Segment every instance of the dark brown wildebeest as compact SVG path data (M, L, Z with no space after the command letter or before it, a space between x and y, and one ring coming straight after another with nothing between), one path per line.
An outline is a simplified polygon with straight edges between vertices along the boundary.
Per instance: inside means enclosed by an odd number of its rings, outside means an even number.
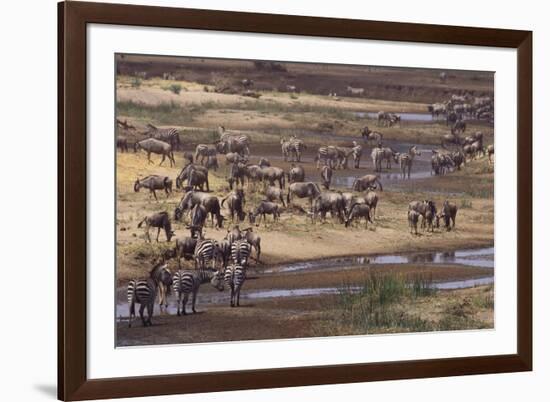
M153 163L150 157L152 153L162 155L162 159L159 165L161 165L165 160L167 156L170 162L170 167L175 166L175 161L172 146L165 142L152 138L148 138L135 143L134 145L134 149L136 152L140 149L143 149L147 154L148 161L151 165Z
M224 198L223 198L221 202L221 206L224 207L225 200L227 202L227 206L230 212L231 217L231 221L234 222L234 217L236 213L238 221L241 221L245 219L244 204L245 206L245 198L244 189L240 188L233 191Z
M298 182L296 183L292 183L289 187L287 195L287 205L290 205L292 196L295 196L299 198L308 198L311 204L314 198L318 197L322 193L319 187L316 183L310 182Z
M439 213L439 218L444 220L445 227L449 231L455 227L455 222L458 209L456 204L452 203L445 199L440 215Z
M355 179L352 186L352 190L360 192L364 191L370 188L376 189L379 185L380 191L383 191L382 183L377 175L366 175L359 178Z
M359 221L363 218L365 218L365 228L368 228L368 222L372 222L370 215L370 208L367 204L356 203L351 206L345 222L345 226L348 227L352 224L355 219Z
M265 189L265 195L267 200L270 201L279 201L282 203L283 207L285 206L283 190L275 186L270 186Z
M256 218L260 215L257 226L259 226L260 221L262 216L264 220L264 225L268 226L267 225L266 215L272 215L275 223L279 219L280 215L280 209L278 204L264 200L262 200L258 206L254 210L249 212L249 221L252 225L256 223Z
M145 232L147 241L151 242L149 231L151 227L158 229L157 234L156 241L158 242L160 231L162 229L164 229L168 243L175 234L172 230L171 224L168 212L163 211L146 217L137 225L140 229L145 222Z
M167 197L172 191L172 181L169 177L165 176L154 175L150 175L142 179L137 179L134 185L134 191L138 193L141 188L146 188L150 190L154 197L157 201L156 190L165 190Z
M289 172L287 176L288 177L288 181L290 184L298 182L303 182L305 179L305 171L303 167L301 166L292 164L290 168Z
M117 135L116 145L120 150L122 152L128 152L128 142L127 138L123 136Z

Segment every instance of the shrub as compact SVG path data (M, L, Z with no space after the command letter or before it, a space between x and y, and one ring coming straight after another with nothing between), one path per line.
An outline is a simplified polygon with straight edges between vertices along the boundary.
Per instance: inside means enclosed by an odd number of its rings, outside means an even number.
M171 84L168 89L175 94L180 94L181 90L182 90L182 86L179 84Z
M132 81L131 82L131 87L134 88L140 88L142 81L139 77L133 77Z

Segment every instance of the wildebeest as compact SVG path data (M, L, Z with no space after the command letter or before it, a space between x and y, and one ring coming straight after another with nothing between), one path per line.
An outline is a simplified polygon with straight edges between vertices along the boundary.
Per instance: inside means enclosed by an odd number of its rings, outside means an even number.
M298 182L296 183L292 183L289 187L287 195L287 205L290 205L292 197L295 196L299 198L308 198L311 204L314 198L320 195L321 191L319 187L316 183L310 182Z
M162 155L162 159L159 165L161 165L165 160L167 156L170 162L170 167L175 166L175 161L173 153L173 149L171 145L165 142L152 138L148 138L135 143L134 148L136 152L140 149L143 149L147 154L148 161L151 165L153 163L150 157L151 153Z
M216 155L210 155L212 156L208 156L206 163L206 165L205 165L208 170L212 170L217 171L217 170L219 167L217 157Z
M282 203L283 207L285 206L283 190L275 186L268 186L265 190L265 195L267 200L270 201L279 201Z
M352 190L355 191L361 192L371 188L376 189L378 184L380 191L383 191L382 183L377 175L366 175L356 179L355 180L352 185Z
M303 182L305 179L305 171L303 167L301 166L292 164L290 168L289 172L287 176L288 178L288 182L291 184L297 182Z
M414 234L418 234L418 222L420 215L417 211L413 210L409 210L407 214L408 219L408 223L410 231L411 235L412 234L414 229Z
M198 163L203 164L206 159L207 161L210 156L216 156L217 154L217 149L215 145L202 144L198 144L195 149L195 154L194 158L197 164Z
M247 163L247 158L242 156L235 152L225 153L225 161L226 165L228 165L236 163Z
M264 167L270 167L271 165L270 160L264 157L260 157L259 162L258 160L258 165L263 168Z
M208 192L210 191L209 184L208 175L203 172L196 169L192 169L189 171L189 175L187 184L190 189L204 191L204 185L206 185L206 191Z
M251 167L239 162L232 164L229 173L228 182L232 191L234 183L237 187L239 184L244 187L245 177L250 179L249 172L249 168ZM258 169L262 169L259 166Z
M345 205L345 200L342 192L323 192L313 201L312 212L312 221L316 220L319 215L323 221L326 219L326 213L330 211L332 218L338 218L340 223L344 223Z
M224 207L224 204L227 200L227 206L230 212L231 219L232 223L234 220L234 216L237 215L237 220L241 221L245 219L244 204L245 206L245 196L244 191L241 187L241 189L237 189L233 191L224 198L223 198L221 202L221 206Z
M325 165L322 169L321 173L322 185L328 190L330 187L331 182L332 178L332 170L330 167Z
M163 211L146 217L137 225L140 229L145 222L145 232L147 241L151 242L149 231L151 227L158 229L157 234L156 241L158 242L160 231L162 229L164 229L168 243L175 234L172 229L170 220L169 216L167 212Z
M193 153L189 151L185 151L184 153L183 151L183 159L187 161L188 164L192 164L194 161L194 157Z
M195 249L197 242L197 238L191 237L185 237L183 238L177 238L175 247L176 253L178 260L178 264L180 267L180 259L183 258L187 260L193 259ZM199 237L203 237L200 234ZM201 231L202 233L202 228Z
M127 138L123 136L117 135L116 144L117 148L119 148L121 152L128 152L128 142Z
M172 192L172 181L168 176L151 175L144 178L136 180L134 186L134 191L138 193L141 188L146 188L150 190L154 197L157 201L156 190L164 190L167 196Z
M193 163L189 163L182 168L176 179L176 187L181 190L184 181L189 180L190 173L195 170L201 172L206 178L206 183L208 183L208 169L201 165ZM208 184L207 187L208 189Z
M377 144L381 142L384 134L370 130L368 126L366 126L362 129L361 133L361 137L362 136L365 142L372 141Z
M180 220L186 210L191 210L196 204L202 204L206 209L209 214L211 214L212 224L214 227L214 218L217 218L218 227L222 227L224 219L220 212L220 206L218 198L214 195L207 193L193 190L187 192L182 198L175 210L175 219Z
M436 207L434 202L430 200L425 200L423 201L413 201L409 203L408 210L411 211L416 211L422 218L421 227L424 228L426 223L426 215L427 211L431 211L434 216L435 216L437 212Z
M348 227L352 224L353 220L357 219L359 222L361 218L365 218L365 228L369 227L368 226L368 222L372 222L370 215L370 208L367 204L363 203L354 203L350 208L347 216L345 222L345 226Z
M377 205L378 203L378 195L372 189L368 189L366 194L364 198L365 199L365 203L369 206L371 211L372 211L372 218L375 219Z
M493 163L494 159L494 144L492 144L487 147L486 152L488 156L489 162L492 163Z
M261 248L261 237L256 233L254 233L252 227L248 227L250 228L243 229L242 233L241 238L245 239L256 251L256 262L260 262Z
M466 129L466 122L465 122L461 120L457 120L453 125L451 129L451 133L453 134L464 133Z
M259 215L261 217L258 221L258 226L260 222L262 216L263 217L265 226L267 224L266 215L272 215L275 223L279 219L280 215L280 209L278 204L264 200L262 200L258 206L254 210L249 212L249 221L252 225L256 223L256 219Z
M456 204L445 200L439 217L443 219L445 226L448 231L455 227L455 222L458 208L457 208Z
M265 167L261 168L262 180L267 183L273 185L277 182L282 190L285 186L285 174L282 168L270 166L271 167Z
M443 148L446 148L446 145L452 145L459 146L463 143L462 142L459 136L454 134L446 134L442 136L442 139L441 144Z

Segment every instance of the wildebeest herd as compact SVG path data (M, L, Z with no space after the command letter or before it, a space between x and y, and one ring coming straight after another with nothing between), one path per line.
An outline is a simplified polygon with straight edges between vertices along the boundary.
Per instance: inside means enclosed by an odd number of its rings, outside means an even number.
M175 235L172 226L173 220L185 222L189 236L175 238L174 247L165 251L152 269L148 278L131 280L128 285L127 294L130 311L130 327L135 316L135 303L140 304L140 316L144 326L151 325L154 304L157 299L161 309L166 308L168 295L174 291L177 302L177 315L186 314L186 306L190 295L193 313L200 285L208 282L221 292L226 286L231 290L230 306L239 306L241 289L246 280L246 273L251 261L259 262L261 255L261 238L253 227L269 221L277 222L282 215L297 210L301 211L308 222L325 222L329 213L333 221L348 228L364 220L365 228L374 221L383 186L378 173L396 163L403 179L409 179L415 158L422 154L416 145L401 153L383 144L383 135L366 127L359 132L364 144L354 141L348 146L324 145L317 148L313 161L319 173L319 181L306 181L303 153L309 148L305 141L295 136L280 139L282 159L291 163L289 169L273 166L269 158L258 156L258 163L251 163L252 141L247 134L227 130L221 126L217 129L218 139L210 144L199 144L191 151L183 152L179 132L175 129L160 129L148 124L147 138L135 143L134 151L144 150L150 163L152 154L162 155L161 165L168 157L171 167L176 165L173 151L181 151L185 164L175 177L176 189L183 193L173 212L163 211L144 217L137 227L144 228L146 240L151 241L149 231L157 228L156 241L162 229L169 243ZM442 149L432 151L431 164L433 173L439 176L458 169L469 160L488 153L490 162L494 146L483 147L483 133L477 132L470 136L462 137L466 129L463 113L473 113L469 107L454 108L463 100L454 98L440 110L439 104L429 106L434 116L445 115L451 126L451 133L443 138ZM409 232L414 235L418 234L418 223L422 229L433 232L442 222L446 230L452 230L455 226L458 205L446 199L438 210L434 200L427 199L411 202L405 207ZM353 169L359 169L364 146L374 142L371 153L374 173L355 178L349 192L331 190L334 170L349 169L348 160L353 160ZM168 198L173 192L173 177L150 175L135 181L133 190L148 189L157 201L157 190L164 191ZM229 192L220 198L211 192L209 172L219 168L218 159L220 155L224 158L228 173L226 178ZM224 239L219 241L207 237L205 229L209 224L215 230L222 229L229 219L231 224ZM377 115L379 124L391 125L400 123L400 116L381 112ZM247 205L247 193L262 193L262 199L254 205ZM117 136L117 146L121 152L128 152L128 142L123 136ZM174 274L170 271L166 262L170 259L176 259L179 269ZM477 116L490 103L475 99ZM194 261L194 269L181 269L181 258ZM307 209L293 202L296 198L307 200ZM127 130L136 128L118 120L119 126ZM452 113L461 116L453 122L449 117ZM246 222L248 227L244 230L239 227Z

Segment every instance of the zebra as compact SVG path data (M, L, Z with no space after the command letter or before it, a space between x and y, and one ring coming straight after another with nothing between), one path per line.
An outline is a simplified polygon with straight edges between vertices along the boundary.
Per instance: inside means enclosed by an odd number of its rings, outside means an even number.
M178 129L174 128L168 128L162 129L155 126L149 123L147 124L148 130L145 134L146 136L154 138L165 142L171 145L173 149L177 150L180 148L181 142L179 133Z
M231 292L230 307L240 306L240 292L243 285L246 279L246 269L241 265L235 264L237 265L230 265L225 269L224 278L225 283L229 286Z
M284 137L280 139L281 149L283 160L286 161L288 160L289 155L291 151L291 141L287 140Z
M293 134L293 136L291 136L288 142L288 153L289 151L291 157L291 161L301 162L301 157L303 150L307 149L307 147L304 142L300 139L296 138Z
M210 239L199 239L195 248L194 257L195 265L195 269L204 269L211 261L215 265L216 256L217 252L217 241Z
M360 160L362 156L362 152L363 150L362 146L355 141L353 141L352 155L354 162L354 166L356 169L360 168Z
M250 258L252 245L246 240L243 239L235 241L231 244L231 257L234 264L239 264L245 267L249 266L248 265L248 259Z
M198 292L200 285L209 282L219 291L223 291L224 287L223 276L223 272L214 270L205 269L201 269L196 271L184 270L180 270L175 273L173 280L173 289L177 296L177 316L186 315L186 306L190 293L192 293L192 312L196 313L195 305Z
M218 126L218 132L220 136L219 141L219 149L221 153L235 152L241 155L250 155L249 147L250 143L250 139L248 135L244 134L239 134L229 133L225 132L225 128L222 126Z
M140 303L140 317L144 326L152 326L152 317L154 309L154 304L159 286L170 286L172 278L166 264L160 263L153 267L149 274L149 278L145 279L134 279L129 281L127 292L127 298L129 305L129 327L131 327L135 314L135 304ZM161 290L160 303L163 301L166 303L165 297L166 289ZM147 308L148 319L144 319L144 311Z
M336 167L338 160L339 153L335 147L331 146L323 146L319 147L317 156L315 157L316 165L317 169L319 169L321 161L324 161L324 165L327 165L333 169Z
M195 153L195 162L201 164L202 166L204 159L208 160L209 157L216 156L217 154L217 150L215 146L204 144L199 144L196 146ZM201 158L199 163L199 156Z
M408 153L398 153L394 154L394 156L396 163L399 162L403 179L408 178L410 179L410 174L413 162L416 156L418 156L421 154L419 150L418 152L416 145L409 148Z
M321 172L322 185L328 190L330 187L332 176L332 169L328 166L324 165Z

